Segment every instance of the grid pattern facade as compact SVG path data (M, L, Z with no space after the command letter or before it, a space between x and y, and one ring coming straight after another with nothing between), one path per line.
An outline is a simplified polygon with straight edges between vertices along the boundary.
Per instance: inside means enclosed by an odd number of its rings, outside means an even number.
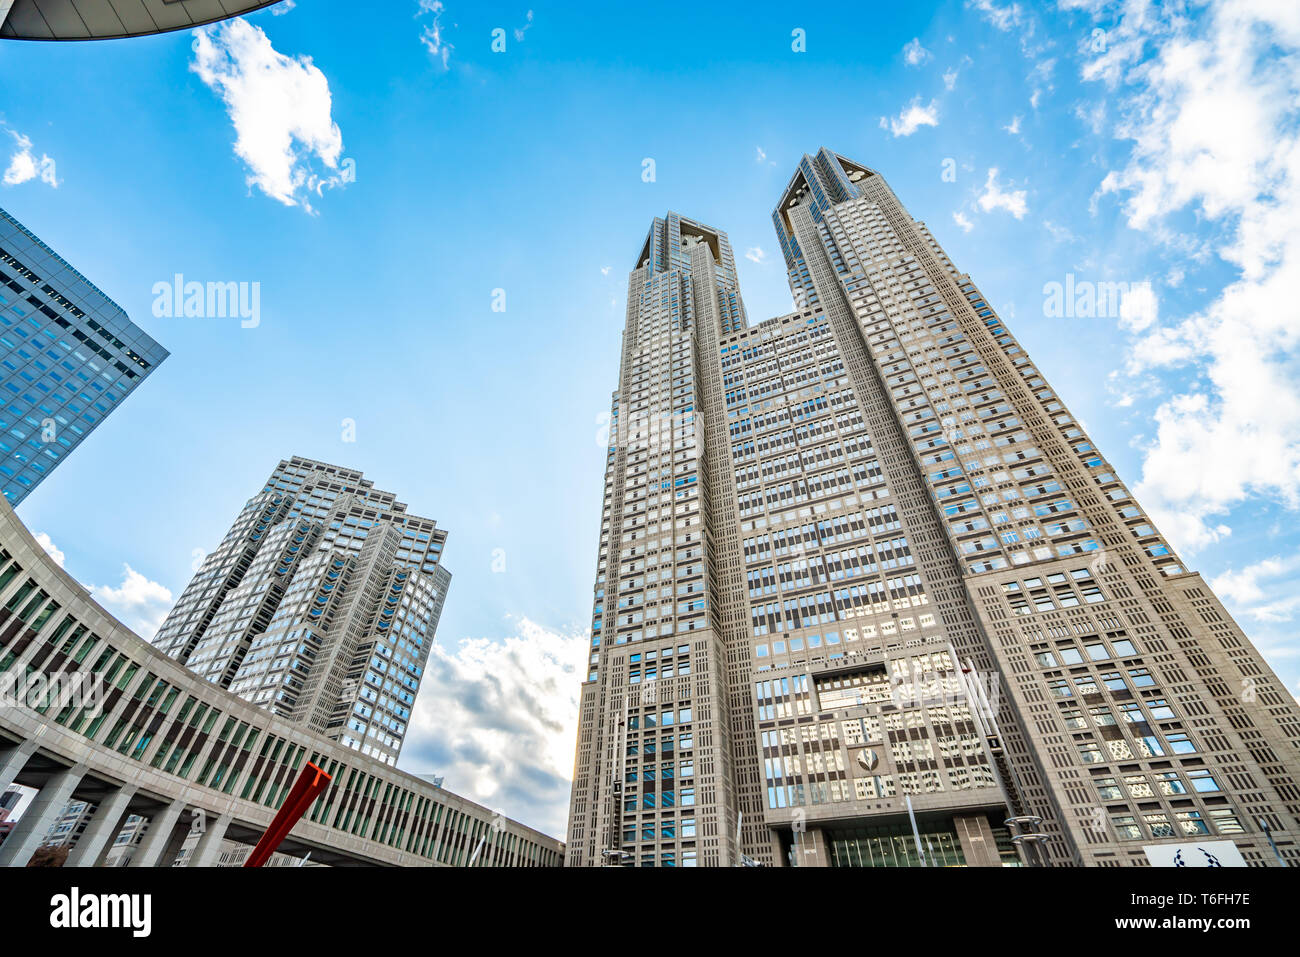
M100 424L169 354L130 320L124 311L16 220L0 208L0 403L0 490L12 506L18 504Z
M279 715L290 718L391 765L397 762L451 577L439 562L447 534L434 521L409 514L391 493L378 490L358 472L296 456L279 464L260 492L247 503L218 548L207 557L154 638L155 645L203 677Z
M613 408L589 676L583 687L567 863L877 865L899 860L897 830L929 834L937 862L972 864L1145 864L1144 844L1209 837L1234 840L1249 864L1276 863L1268 838L1296 862L1300 717L1291 697L1202 581L1183 564L967 275L959 273L924 225L911 220L878 173L827 150L802 158L773 216L798 312L748 326L725 235L674 215L656 221L630 280L622 375ZM1029 821L1039 837L1021 841L1007 817ZM678 730L671 761L665 719Z

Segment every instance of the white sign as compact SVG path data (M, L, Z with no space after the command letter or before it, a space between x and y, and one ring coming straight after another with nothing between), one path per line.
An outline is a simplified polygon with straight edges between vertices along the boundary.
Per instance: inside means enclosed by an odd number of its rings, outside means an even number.
M1246 867L1246 863L1234 843L1230 841L1206 841L1193 843L1146 845L1143 849L1152 867Z

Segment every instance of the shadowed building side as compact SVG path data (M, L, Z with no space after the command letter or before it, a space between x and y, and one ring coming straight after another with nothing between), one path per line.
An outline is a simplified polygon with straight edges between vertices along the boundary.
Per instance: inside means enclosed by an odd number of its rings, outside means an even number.
M275 4L280 0L0 0L0 39L60 41L128 38L195 28L210 23L249 13Z

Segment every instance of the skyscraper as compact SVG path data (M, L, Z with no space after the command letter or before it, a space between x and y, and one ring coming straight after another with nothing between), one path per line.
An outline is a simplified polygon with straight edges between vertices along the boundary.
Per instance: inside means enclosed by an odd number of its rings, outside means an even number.
M125 311L4 210L0 209L0 370L0 432L0 491L15 507L167 357L168 352L129 319Z
M279 463L261 491L248 501L218 548L208 555L159 630L153 644L203 677L273 712L393 765L397 761L451 578L439 561L447 536L433 520L411 515L392 493L378 490L360 472L295 456Z
M773 215L797 311L749 325L725 233L673 213L654 222L630 276L619 386L613 397L588 676L582 687L567 855L569 865L1112 865L1148 863L1147 849L1185 842L1231 842L1249 865L1277 864L1270 837L1293 865L1300 862L1300 715L1296 703L1197 573L1188 571L967 275L958 272L924 224L912 220L878 173L826 149L802 158Z

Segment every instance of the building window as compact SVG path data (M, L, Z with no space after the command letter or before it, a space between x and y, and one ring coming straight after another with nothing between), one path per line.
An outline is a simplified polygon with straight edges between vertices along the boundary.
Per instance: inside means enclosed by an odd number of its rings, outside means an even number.
M1174 836L1174 829L1166 814L1162 812L1145 813L1144 818L1153 838L1164 838Z
M1208 815L1215 832L1222 834L1235 834L1244 833L1245 829L1239 819L1235 810L1228 808L1209 809Z
M1152 686L1156 683L1149 670L1145 668L1129 669L1129 674L1134 686L1139 688Z
M1093 743L1081 744L1078 749L1082 762L1086 764L1101 763L1105 761L1105 757L1097 744Z
M1101 800L1106 801L1121 799L1122 794L1115 778L1111 777L1097 779L1095 783L1098 794Z
M1124 841L1141 839L1142 834L1134 816L1130 815L1113 816L1111 820L1118 840Z

